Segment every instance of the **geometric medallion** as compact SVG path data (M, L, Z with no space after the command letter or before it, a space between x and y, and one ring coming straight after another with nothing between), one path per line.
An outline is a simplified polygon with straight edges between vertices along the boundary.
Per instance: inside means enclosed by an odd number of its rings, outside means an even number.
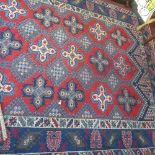
M50 86L46 86L47 83L45 79L41 76L38 77L34 79L34 83L33 85L25 84L23 88L23 95L27 97L31 97L32 99L31 103L35 106L36 109L38 109L45 104L45 99L51 99L53 96L54 92L52 87Z
M69 51L62 51L62 56L68 59L68 64L72 67L76 66L78 63L78 61L82 61L84 58L82 54L78 53L77 52L78 49L74 46L76 45L71 45L70 47L69 45L69 49L68 47Z
M67 83L66 90L65 88L61 88L59 91L59 96L60 100L64 100L66 104L66 105L70 111L72 111L78 106L78 102L82 102L84 98L84 92L82 90L78 90L77 85L72 79L71 81Z
M84 27L83 25L79 23L77 18L73 16L70 16L69 19L65 19L64 21L64 25L67 27L69 27L69 31L74 35L78 33L79 31L83 31Z
M90 30L90 32L94 34L96 39L99 41L100 41L107 35L106 31L102 30L101 25L98 23L96 23L96 25L91 27Z
M49 47L51 47L49 44L49 43L45 37L44 40L43 38L40 42L39 40L39 45L34 45L30 46L30 50L33 52L36 52L37 54L37 58L42 62L46 61L48 59L49 55L54 55L56 53L55 49Z
M43 13L36 12L35 14L34 12L34 17L39 20L41 20L41 23L47 28L53 25L53 23L58 24L59 22L59 21L58 17L54 16L52 11L51 10L47 8L48 9L45 9L41 12Z
M126 38L122 35L121 31L117 30L115 31L117 32L113 32L111 35L112 38L115 39L118 45L118 46L122 47L123 45L127 40L127 38Z
M127 89L123 89L125 90L122 90L122 94L118 95L117 98L120 105L124 105L124 110L129 113L130 111L131 113L132 107L134 107L137 103L137 102L135 98L136 97L134 97L130 95L128 90Z
M112 100L112 96L111 95L107 95L106 90L103 85L100 85L97 89L97 94L96 92L92 93L92 101L98 104L99 109L104 112L106 110L109 103L111 104Z
M22 46L21 41L14 40L14 36L12 32L9 30L7 30L1 33L0 31L0 56L3 57L11 54L11 52L15 50L19 50L21 47Z
M114 65L115 69L116 69L120 72L118 73L124 77L125 76L126 76L127 73L131 70L130 66L126 63L126 61L121 55L115 62L114 60Z
M97 70L100 72L103 72L108 65L109 65L109 62L104 56L101 52L96 52L94 56L93 54L90 58L90 63L95 65Z
M102 47L106 49L104 50L111 56L115 56L113 55L117 52L117 48L112 44L113 43L109 41L105 44L107 45L103 45L106 47Z
M7 16L11 19L18 18L19 15L26 15L26 11L23 9L18 8L20 7L19 2L18 4L16 0L9 0L8 3L8 5L4 4L5 3L0 4L0 10L4 10L6 15Z

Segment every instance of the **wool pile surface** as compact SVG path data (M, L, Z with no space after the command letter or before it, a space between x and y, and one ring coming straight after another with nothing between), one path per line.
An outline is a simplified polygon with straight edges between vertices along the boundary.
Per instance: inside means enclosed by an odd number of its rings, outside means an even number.
M145 49L147 56L148 65L148 69L150 74L150 77L152 85L153 94L154 102L155 100L155 51L154 53L155 46L154 41L151 41L145 45ZM147 26L143 28L142 31L144 35L143 35L145 40L146 40L152 37L151 31L149 26Z
M154 104L146 53L143 44L143 38L141 32L136 32L136 25L138 25L138 19L134 13L111 4L106 3L100 0L70 0L66 1L48 0L39 0L35 1L31 0L20 1L14 0L1 0L0 5L0 98L1 108L3 115L0 116L1 127L0 138L0 154L16 154L20 153L25 154L29 153L40 154L84 155L88 154L105 155L144 154L148 155L154 153L155 143L155 131L154 114L153 110Z

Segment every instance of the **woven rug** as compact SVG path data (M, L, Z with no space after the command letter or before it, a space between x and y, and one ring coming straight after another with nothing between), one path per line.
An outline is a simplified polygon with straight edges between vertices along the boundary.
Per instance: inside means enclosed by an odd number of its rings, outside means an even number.
M0 99L1 106L0 115L0 154L33 154L86 155L96 154L97 155L129 155L139 154L152 155L155 151L155 139L154 104L146 54L143 44L143 38L141 32L136 32L136 25L138 25L138 19L134 13L111 4L106 3L100 0L70 0L66 1L48 0L39 0L35 1L31 0L20 1L14 0L1 0L0 5Z
M148 66L150 74L151 83L152 83L153 94L154 102L155 100L155 54L154 50L155 46L154 45L154 41L151 41L145 45L145 49L147 56ZM152 35L151 32L150 28L151 27L147 26L143 28L142 31L144 35L143 35L145 40L149 39Z

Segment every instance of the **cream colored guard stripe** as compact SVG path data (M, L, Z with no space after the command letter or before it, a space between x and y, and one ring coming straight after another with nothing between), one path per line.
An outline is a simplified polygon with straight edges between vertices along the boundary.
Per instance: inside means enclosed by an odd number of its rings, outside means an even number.
M71 118L63 118L49 117L45 117L21 116L15 116L5 115L4 117L5 123L7 127L18 127L37 128L49 128L76 129L131 129L135 130L147 129L145 130L152 129L150 130L155 129L155 121L142 121L124 120L118 120L98 119L88 119L81 118L83 119Z

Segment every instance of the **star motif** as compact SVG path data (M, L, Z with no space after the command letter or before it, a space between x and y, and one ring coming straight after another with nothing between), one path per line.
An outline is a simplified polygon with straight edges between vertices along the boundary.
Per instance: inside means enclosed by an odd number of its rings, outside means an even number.
M29 48L34 52L39 52L39 58L41 62L45 62L47 58L48 53L49 54L52 55L56 53L55 49L51 48L48 48L48 42L46 38L44 38L41 42L41 46L33 45Z

